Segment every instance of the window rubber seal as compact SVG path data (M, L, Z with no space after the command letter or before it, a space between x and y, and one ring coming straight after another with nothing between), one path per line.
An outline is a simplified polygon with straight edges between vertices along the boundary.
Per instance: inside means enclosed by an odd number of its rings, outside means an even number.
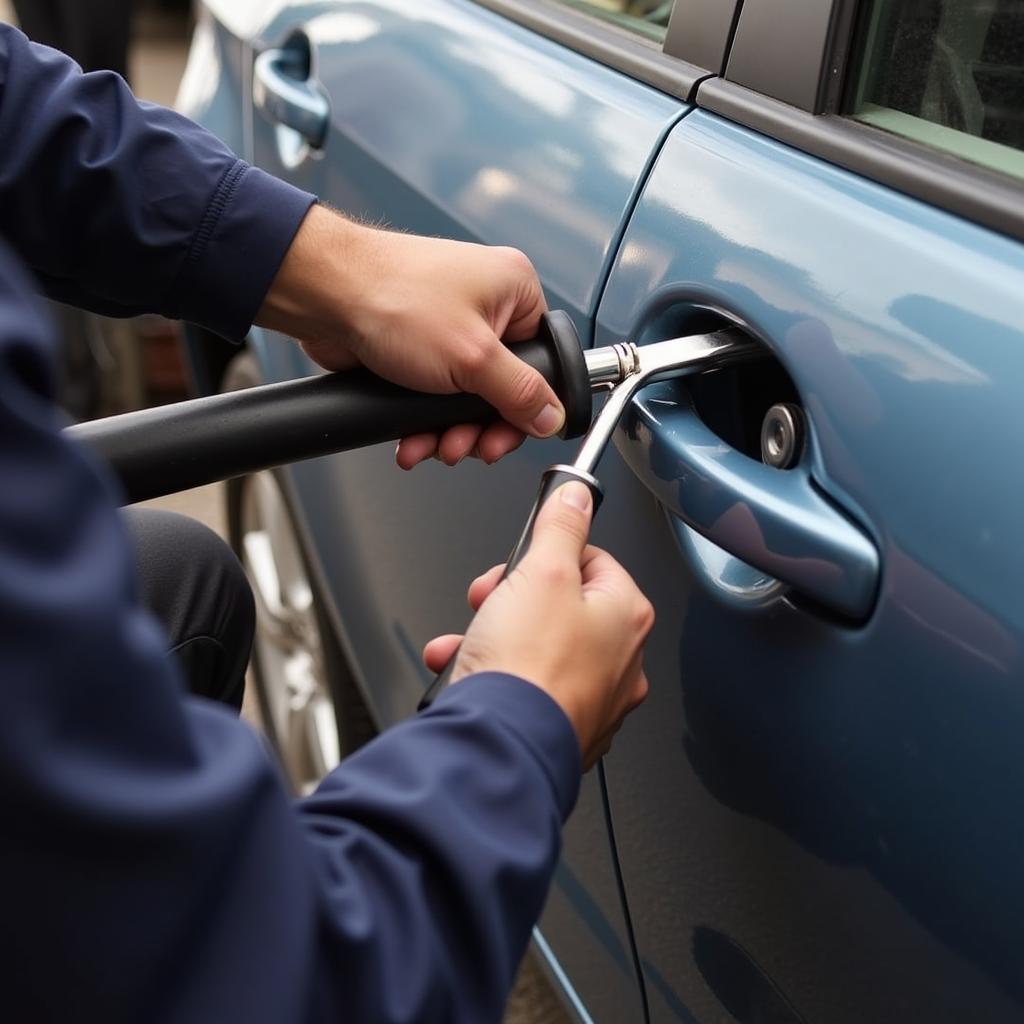
M1016 240L1024 240L1024 182L935 149L836 114L815 115L717 77L699 84L696 97L697 106L807 153Z
M712 75L708 70L664 53L657 44L577 9L548 0L472 0L475 5L497 14L657 90L687 103L692 103L699 84Z

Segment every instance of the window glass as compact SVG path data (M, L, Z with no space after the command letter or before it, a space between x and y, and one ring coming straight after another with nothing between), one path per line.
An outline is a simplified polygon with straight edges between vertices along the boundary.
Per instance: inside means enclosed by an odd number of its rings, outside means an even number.
M663 41L674 0L559 0L562 4L586 11L620 26L659 42Z
M862 56L852 98L852 117L1017 177L1024 178L1024 54L1024 0L875 0L865 4L860 28Z

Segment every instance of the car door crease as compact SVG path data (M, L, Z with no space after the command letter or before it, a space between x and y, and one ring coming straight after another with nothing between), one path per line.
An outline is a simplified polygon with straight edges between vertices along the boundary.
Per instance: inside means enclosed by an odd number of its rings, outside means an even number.
M599 273L597 285L594 290L594 299L588 314L587 332L590 344L593 344L593 328L607 284L619 253L622 241L647 182L665 143L670 134L695 107L687 106L676 115L668 120L659 134L627 200L620 222L609 242L608 251Z
M601 269L599 281L589 319L591 323L596 322L597 313L622 242L647 181L670 134L695 107L687 107L667 121L656 141L628 199L621 222L611 240L605 262ZM624 924L632 958L645 1024L649 1024L650 1018L645 982L618 854L603 761L598 763L598 780L609 845L609 851Z

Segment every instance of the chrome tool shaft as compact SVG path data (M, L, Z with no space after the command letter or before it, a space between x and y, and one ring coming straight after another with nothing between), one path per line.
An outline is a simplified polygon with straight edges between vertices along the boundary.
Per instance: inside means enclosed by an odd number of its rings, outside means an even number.
M584 438L572 467L591 476L618 424L636 393L645 386L659 381L705 371L754 354L758 346L735 327L713 333L682 337L641 346L629 342L587 351L584 355L593 390L612 385L612 390Z

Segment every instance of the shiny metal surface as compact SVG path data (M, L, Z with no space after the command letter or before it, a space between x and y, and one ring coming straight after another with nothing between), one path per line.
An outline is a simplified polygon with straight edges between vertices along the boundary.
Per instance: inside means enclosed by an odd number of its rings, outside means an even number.
M640 347L629 345L629 358L620 362L620 378L593 422L572 465L577 469L592 474L626 411L640 389L656 382L706 370L757 354L757 345L738 331L730 329L715 333L670 339Z
M313 592L287 508L273 472L261 472L247 479L242 502L242 561L252 585L256 607L253 672L263 708L270 718L268 724L296 792L305 794L313 790L326 773L340 762L340 743L323 660L323 642L313 603Z
M631 343L619 343L614 345L584 351L584 359L592 390L599 390L605 387L614 387L639 366L636 346Z
M601 308L595 343L667 332L696 303L725 310L759 337L789 372L808 420L807 480L829 505L862 526L878 545L882 585L870 620L854 629L776 591L738 559L702 540L611 458L601 464L607 496L593 539L612 548L651 598L659 616L645 657L651 696L622 731L606 768L618 846L655 1024L723 1019L729 1006L769 1018L768 992L782 998L799 1019L845 1024L1012 1022L1024 1017L1024 825L1017 810L1024 787L1024 542L1024 476L1017 453L1024 447L1024 249L1019 245L698 111L678 126L662 152L626 235ZM654 426L639 409L616 439L643 460ZM682 487L684 465L672 459L648 464L647 473ZM662 384L675 403L686 399L687 382ZM798 470L774 473L780 487Z
M791 403L778 403L770 408L764 418L761 431L761 454L763 463L778 469L790 469L796 465L803 451L804 435L805 430L802 412L798 406Z

